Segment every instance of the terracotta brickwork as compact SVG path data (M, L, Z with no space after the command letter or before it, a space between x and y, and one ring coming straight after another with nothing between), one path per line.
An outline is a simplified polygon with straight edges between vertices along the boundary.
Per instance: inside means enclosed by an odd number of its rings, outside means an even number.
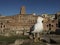
M30 30L31 27L37 22L37 18L38 16L37 15L33 15L33 14L27 14L25 13L25 7L24 6L21 8L20 14L14 15L13 16L0 16L0 30L6 31L5 30L14 30L14 31L17 31L17 30L20 31L20 30ZM43 15L42 17L45 19L43 20L43 27L44 27L44 30L52 30L52 31L55 31L58 28L57 26L59 21L58 18L60 18L59 16L60 16L60 13L55 15L55 14L53 16L50 15L50 16L45 14L46 16ZM55 17L53 18L53 17ZM59 15L59 16L58 15Z

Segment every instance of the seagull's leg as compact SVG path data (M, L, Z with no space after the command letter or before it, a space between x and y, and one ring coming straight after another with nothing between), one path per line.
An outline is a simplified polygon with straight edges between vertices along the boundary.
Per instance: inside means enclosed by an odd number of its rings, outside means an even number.
M38 33L38 39L40 42L40 33Z
M34 36L33 37L35 38L35 33L33 33Z
M33 33L33 40L35 40L36 36L35 37L35 33Z

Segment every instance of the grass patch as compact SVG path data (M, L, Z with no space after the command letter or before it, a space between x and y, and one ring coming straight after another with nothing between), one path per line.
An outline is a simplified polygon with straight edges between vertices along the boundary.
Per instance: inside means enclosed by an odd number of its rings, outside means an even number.
M46 45L46 43L40 42L35 42L30 41L26 42L20 45L29 45L27 44L32 45Z
M0 44L2 42L13 43L15 40L20 39L29 39L28 36L22 36L24 35L20 36L12 36L8 37L4 36L0 36Z

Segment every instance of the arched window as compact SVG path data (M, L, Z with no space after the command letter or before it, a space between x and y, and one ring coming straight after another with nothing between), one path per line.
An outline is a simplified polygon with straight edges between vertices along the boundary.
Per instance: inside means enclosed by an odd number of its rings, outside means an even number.
M51 25L52 27L54 26L52 25Z
M5 28L5 24L3 27Z
M2 24L1 27L2 29Z
M49 27L51 27L51 24L49 24Z
M51 28L48 29L51 30Z
M0 24L3 25L3 23Z
M48 28L48 25L47 26Z

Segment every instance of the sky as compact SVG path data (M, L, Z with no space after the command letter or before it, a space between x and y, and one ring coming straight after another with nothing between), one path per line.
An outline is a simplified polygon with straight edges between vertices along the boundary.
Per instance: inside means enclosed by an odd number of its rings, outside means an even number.
M3 15L7 16L19 14L20 12L20 10L21 6L25 6L26 10L26 13L29 14L36 13L37 15L40 14L46 13L50 14L54 14L60 11L60 0L0 0L0 14Z

